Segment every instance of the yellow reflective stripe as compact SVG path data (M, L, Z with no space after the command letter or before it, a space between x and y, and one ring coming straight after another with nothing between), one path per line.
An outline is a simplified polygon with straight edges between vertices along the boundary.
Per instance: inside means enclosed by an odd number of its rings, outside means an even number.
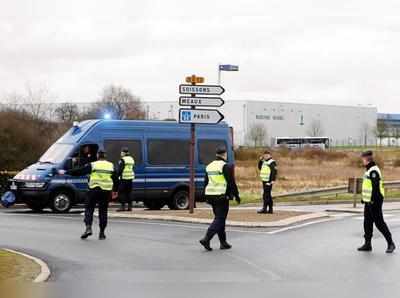
M223 174L223 168L225 164L225 162L223 161L218 160L211 162L206 168L206 170L209 180L208 184L206 188L205 193L207 195L222 195L226 193L227 184L225 178Z
M90 176L89 184L89 188L92 189L98 187L99 187L103 190L112 190L113 185L112 176L113 171L114 173L114 168L113 164L107 161L106 161L100 160L102 161L97 161L92 163L92 172Z
M384 186L383 177L380 170L378 166L374 166L369 169L369 170L365 172L363 179L362 188L362 201L365 202L371 202L372 198L372 182L370 178L370 173L373 171L379 172L378 173L380 177L380 186L379 184L380 191L383 197L385 196L385 191Z
M270 166L270 162L266 161L264 161L261 168L260 173L260 177L262 181L268 181L270 179L271 171Z
M125 156L124 158L123 156L124 164L124 168L122 174L122 179L126 180L130 180L134 179L134 169L133 171L134 165L135 163L133 158L130 156Z

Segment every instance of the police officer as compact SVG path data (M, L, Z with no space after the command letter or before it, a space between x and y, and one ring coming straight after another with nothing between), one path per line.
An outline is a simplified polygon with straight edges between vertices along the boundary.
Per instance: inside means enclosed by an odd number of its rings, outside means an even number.
M204 238L200 240L201 245L208 251L212 250L210 242L214 235L217 234L220 241L220 249L230 249L232 246L227 242L225 228L225 224L229 209L229 200L235 198L238 204L240 204L240 199L238 189L234 177L232 168L227 163L227 153L225 148L220 147L216 151L216 159L206 167L205 188L205 194L206 200L212 207L214 215L214 220L209 227Z
M263 205L262 209L256 211L261 214L264 213L273 213L273 207L272 188L277 176L277 168L276 161L272 159L271 151L266 150L263 155L260 159L258 163L258 168L260 171L260 177L262 181L263 191Z
M366 168L366 171L363 178L362 191L362 202L365 204L364 209L364 226L365 236L364 234L365 241L364 245L358 248L358 251L371 251L372 249L371 241L373 234L373 225L375 222L375 225L385 238L388 245L386 253L392 253L395 249L395 245L388 227L384 221L382 208L384 197L383 177L379 168L373 159L373 151L366 151L361 154L363 163Z
M92 230L93 214L97 203L98 204L99 214L99 224L100 228L99 239L102 240L106 239L105 230L107 225L108 215L108 208L109 200L116 197L116 191L118 187L118 178L112 163L106 160L106 152L100 149L97 154L98 160L88 164L80 168L67 171L66 173L73 176L89 175L89 190L85 202L85 213L84 222L86 226L85 232L81 235L81 239L85 239L93 234Z
M118 195L120 200L121 208L116 211L132 211L132 201L131 196L132 188L132 184L134 177L134 170L135 162L134 158L130 155L128 147L124 147L121 151L121 158L118 165L118 176L120 180L119 185ZM127 209L124 208L127 203Z

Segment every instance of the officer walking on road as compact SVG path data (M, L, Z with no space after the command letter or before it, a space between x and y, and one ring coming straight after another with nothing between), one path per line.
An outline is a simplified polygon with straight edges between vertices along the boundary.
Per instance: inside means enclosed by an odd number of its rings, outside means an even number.
M395 249L395 245L388 227L384 221L382 208L384 197L383 177L379 168L373 159L373 151L366 151L362 153L362 159L363 163L366 168L366 171L363 178L362 191L362 202L365 204L364 209L364 226L365 236L364 234L365 241L364 245L358 248L358 251L371 251L372 249L371 241L373 234L373 225L375 222L375 225L385 238L388 245L386 253L392 253Z
M261 214L266 213L273 213L273 207L272 188L277 176L277 168L276 161L272 159L272 155L270 151L266 150L263 155L260 159L258 163L258 168L260 171L260 177L262 181L263 191L263 205L262 209L256 211Z
M102 240L106 239L105 231L108 219L108 210L109 200L113 199L117 196L118 178L112 163L106 160L106 152L100 149L97 154L98 160L88 164L80 168L67 171L66 173L73 176L78 176L89 175L89 190L85 202L85 215L84 222L86 226L86 231L82 234L81 239L85 239L93 234L92 229L93 216L96 205L98 203L99 215L99 224L100 228L99 239Z
M200 240L201 245L208 251L212 250L210 242L216 233L220 241L220 249L230 249L232 246L227 241L225 226L226 220L229 210L229 200L235 198L237 203L240 204L240 199L238 189L234 177L233 170L227 163L227 154L226 149L221 147L216 150L216 159L209 164L206 168L205 187L205 196L206 200L212 207L214 215L214 219L208 229L204 238Z
M118 164L118 176L120 180L119 183L118 196L121 204L121 208L116 211L120 212L127 211L132 211L132 200L131 196L132 190L132 185L134 178L134 169L135 163L134 158L130 155L128 147L124 147L121 151L121 158ZM124 208L127 204L127 209Z

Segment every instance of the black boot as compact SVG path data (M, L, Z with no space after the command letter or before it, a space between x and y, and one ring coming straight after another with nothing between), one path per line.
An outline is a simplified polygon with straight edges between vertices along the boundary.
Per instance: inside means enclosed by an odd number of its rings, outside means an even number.
M132 211L132 202L129 202L128 205L127 211L130 211L128 212Z
M123 202L123 205L122 203L120 208L115 211L119 212L124 212L125 210L125 205Z
M106 238L106 236L104 230L101 230L99 234L99 240L105 240Z
M92 230L91 226L87 226L85 232L81 235L81 239L86 239L93 234L92 231Z
M218 232L218 237L220 241L220 249L223 250L231 249L232 247L226 240L226 232L224 231L219 233Z
M393 243L395 242L390 242L392 243L388 244L388 249L387 247L386 253L393 253L396 248L395 244Z
M256 212L259 214L266 214L267 212L267 210L263 208L259 210Z
M212 247L210 245L210 240L209 240L205 238L204 238L199 241L202 246L208 251L212 251Z
M366 251L364 252L372 251L372 248L371 241L366 240L364 244L365 245L363 245L357 249L359 250L357 251Z
M223 250L227 250L232 248L232 244L231 246L228 242L224 241L225 242L221 242L220 245L220 249Z

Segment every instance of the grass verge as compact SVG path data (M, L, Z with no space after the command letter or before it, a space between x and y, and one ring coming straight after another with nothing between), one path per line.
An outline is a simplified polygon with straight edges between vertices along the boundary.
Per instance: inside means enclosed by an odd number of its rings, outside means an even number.
M3 250L0 249L0 283L9 282L32 282L40 273L40 266L33 261L20 255Z

